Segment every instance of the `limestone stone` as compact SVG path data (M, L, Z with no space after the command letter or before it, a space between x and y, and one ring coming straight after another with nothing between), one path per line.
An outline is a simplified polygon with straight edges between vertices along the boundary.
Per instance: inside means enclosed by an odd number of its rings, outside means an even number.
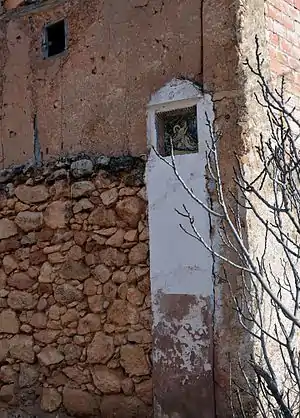
M96 266L93 273L96 279L97 279L102 283L104 283L108 281L111 276L111 273L109 269L103 264Z
M14 397L14 391L15 389L14 384L10 384L8 385L3 385L0 390L0 401L5 402L7 403L12 401Z
M101 199L103 204L106 206L110 206L117 202L118 198L118 189L116 188L112 188L101 193L100 196Z
M18 185L15 190L15 194L20 201L27 204L34 204L44 202L48 199L49 195L47 188L43 185L30 186L24 185Z
M148 245L144 243L141 242L137 244L130 250L128 258L131 265L133 265L146 262L148 257Z
M127 196L132 196L136 194L137 192L138 191L134 188L128 187L123 187L125 188L121 188L119 194L120 197Z
M37 366L35 365L30 365L25 363L21 363L20 366L19 380L18 381L20 388L28 387L32 387L33 386L38 382L39 376L39 370Z
M54 290L54 297L56 301L64 305L70 303L74 301L79 301L83 298L83 294L77 289L73 286L69 284L65 283L56 287Z
M1 383L12 383L16 381L16 376L17 378L16 372L12 367L11 365L5 365L0 368L0 379Z
M120 361L122 366L126 372L130 376L141 376L149 374L150 370L148 362L143 349L141 346L133 344L128 344L120 347Z
M17 235L18 231L16 225L13 221L6 218L2 218L4 219L0 219L0 240L9 238L13 236Z
M42 330L34 333L34 335L33 335L35 340L44 344L49 344L57 340L58 336L60 335L60 331L56 330L46 329L48 330Z
M60 277L66 280L77 280L82 281L88 278L90 274L90 270L88 266L82 262L78 261L71 260L67 260L63 265L59 272Z
M103 295L97 295L99 294L91 296L88 297L88 301L89 309L94 313L99 313L104 311L104 305L105 299Z
M89 224L93 225L97 225L100 228L109 228L115 226L116 222L116 217L115 213L112 209L108 209L103 205L99 206L93 210L88 219Z
M54 388L43 388L41 398L41 409L48 412L53 412L58 409L62 401L62 398L59 392Z
M123 229L119 229L118 231L107 240L105 244L109 246L116 247L121 247L124 241L124 236L125 232Z
M136 288L132 287L128 289L127 294L127 299L131 304L140 306L141 305L143 304L145 295Z
M73 183L71 187L71 194L72 198L76 199L85 196L89 196L95 189L95 188L94 184L90 181L80 181Z
M132 342L142 344L148 344L152 342L152 336L150 332L144 329L141 330L132 332L129 333L127 337L129 342Z
M101 323L101 319L99 315L94 313L91 313L86 315L82 318L80 318L77 331L79 335L83 335L87 334L91 332L95 332L100 330L102 326Z
M128 286L129 285L125 282L123 283L121 283L118 289L118 295L122 300L123 298L123 300L127 298Z
M152 405L153 401L153 386L152 379L148 379L136 384L135 387L136 394L140 400L141 399L145 404Z
M141 241L145 241L149 240L149 233L148 228L145 227L141 233L140 232L139 239Z
M65 326L72 323L77 321L79 315L76 309L68 309L66 313L65 314L61 316L61 322L63 326Z
M10 274L10 273L18 268L18 265L14 257L10 255L5 255L2 262L3 263L3 267L6 274Z
M79 178L91 175L93 172L93 164L91 160L87 159L81 159L76 161L71 164L71 172L74 178Z
M78 362L81 356L82 352L82 348L75 344L71 343L70 344L66 344L64 347L64 354L65 360L69 365L74 364Z
M35 328L39 328L41 329L46 328L47 320L47 318L45 314L41 312L37 312L33 314L30 321L30 325Z
M134 418L140 417L145 418L149 418L153 416L153 412L151 407L145 405L141 400L136 397L132 396L126 396L122 394L117 394L104 397L101 406L101 418L108 418L112 417L117 418Z
M64 367L63 371L69 379L73 380L79 384L81 384L79 385L87 383L90 381L90 377L88 369L83 371L78 368L79 367L73 366L69 366L65 368Z
M137 285L138 289L146 295L149 294L150 290L150 278L148 277L144 277L143 279L139 281Z
M116 212L119 217L127 223L130 227L135 228L137 227L139 220L140 222L141 215L145 210L145 202L136 196L128 197L120 201L116 205Z
M1 363L6 359L9 349L9 340L5 339L1 339L0 342L0 363Z
M42 283L51 283L53 280L51 275L52 273L52 267L51 265L47 260L42 266L40 270L40 275L39 273L38 281Z
M9 340L9 352L11 357L15 359L20 360L26 363L33 363L35 359L35 354L33 348L33 340L32 336L20 334L19 335L15 335L12 339Z
M83 211L88 211L93 209L94 207L94 206L90 201L89 199L85 198L84 198L79 201L73 206L73 213L75 214L79 213Z
M66 201L54 201L48 205L45 211L44 216L44 220L47 226L52 229L65 228L68 223L71 217L71 207L70 202Z
M88 296L92 296L96 294L97 292L97 287L94 279L93 278L89 278L85 280L84 285L84 294Z
M98 409L99 408L97 400L93 395L85 391L79 389L75 389L65 386L63 392L63 404L68 413L80 417L87 417L89 418L93 416L97 415Z
M99 258L100 262L108 266L113 266L120 267L126 264L127 260L127 255L113 247L109 247L104 249L99 252Z
M33 297L33 295L24 291L15 290L10 292L7 299L8 306L14 310L20 311L32 309L37 304Z
M119 284L126 282L127 276L125 272L120 270L118 270L113 273L112 280L114 283Z
M19 290L26 290L30 288L35 282L35 281L30 278L25 272L17 272L12 275L13 276L8 277L7 282L8 285L15 288Z
M105 365L112 356L114 352L114 345L112 337L108 336L101 332L96 332L96 333L92 341L89 345L87 349L87 362L91 364L100 363Z
M107 317L108 321L115 324L120 326L124 326L128 324L136 324L138 321L138 313L136 309L129 303L127 301L121 300L114 300L111 306L108 310L108 313Z
M7 309L8 310L3 310L0 314L0 333L13 334L17 334L19 331L19 321L16 314L13 310Z
M46 346L46 347L42 349L40 353L37 356L39 361L41 365L46 366L48 366L61 363L64 360L64 356L54 347L50 346Z
M0 269L0 289L5 289L7 281L7 278L6 274L3 269Z
M40 229L43 225L43 214L39 212L23 211L24 212L19 212L15 218L15 222L19 228L23 230L25 232L35 231Z
M107 366L101 365L95 365L92 370L92 375L94 384L103 394L119 393L121 392L122 373L108 368Z
M49 318L53 320L59 320L61 315L60 310L60 306L55 304L50 307L48 313Z
M137 241L138 235L138 231L136 229L132 229L134 230L131 230L125 233L124 237L125 241L127 241L132 242Z
M74 234L74 240L76 244L82 246L86 241L88 237L87 233L84 231L75 231Z
M48 304L46 299L42 297L42 298L39 299L37 306L37 310L39 311L43 311L47 308Z
M134 390L134 384L131 378L126 378L122 381L121 385L123 392L125 395L129 395L133 394Z

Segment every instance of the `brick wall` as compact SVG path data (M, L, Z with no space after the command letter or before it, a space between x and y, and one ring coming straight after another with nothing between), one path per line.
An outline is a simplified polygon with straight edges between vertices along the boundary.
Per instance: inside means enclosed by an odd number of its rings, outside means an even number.
M287 83L287 91L295 97L298 103L300 98L300 0L266 0L265 7L268 45L271 74L274 81L280 76L284 75Z

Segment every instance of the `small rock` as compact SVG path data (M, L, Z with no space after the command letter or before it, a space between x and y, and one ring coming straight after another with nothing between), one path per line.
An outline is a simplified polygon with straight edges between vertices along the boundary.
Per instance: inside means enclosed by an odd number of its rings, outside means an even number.
M87 417L89 418L93 416L97 416L98 408L98 403L95 397L91 394L85 391L77 389L73 389L65 385L63 392L63 404L68 413L81 417Z
M120 347L120 361L122 366L126 372L130 376L141 376L149 374L150 368L145 355L143 348L138 345L128 344Z
M93 209L94 207L94 205L88 199L84 198L83 198L73 206L73 213L76 214L83 211L87 211Z
M44 344L49 344L55 341L56 341L60 334L60 331L47 329L48 330L42 330L35 333L34 334L34 338L35 340Z
M111 272L110 271L104 264L96 266L96 267L93 273L96 279L103 283L107 282L111 276Z
M95 189L95 188L94 184L90 181L79 181L81 182L76 182L72 184L71 189L71 194L72 198L76 199L80 197L86 196L90 196L91 194Z
M127 241L132 242L137 241L138 236L138 232L135 228L134 230L131 230L125 233L127 234L124 235L124 239Z
M104 205L100 205L92 211L88 219L88 223L93 225L97 225L100 228L107 228L114 227L116 223L116 217L115 212L111 209L107 209Z
M52 229L65 228L68 223L72 215L71 210L71 203L67 201L53 201L46 209L44 215L44 220L47 226Z
M9 293L7 301L9 307L10 307L14 310L20 311L32 309L36 305L36 301L34 299L32 294L24 291L23 291L16 290Z
M86 315L82 318L79 321L77 332L80 335L84 335L93 332L99 331L101 328L101 319L99 315L92 313Z
M105 310L104 305L105 299L103 295L94 295L88 297L88 301L89 309L94 313L100 313L104 311Z
M87 266L82 262L71 260L69 260L63 264L62 268L59 272L60 277L66 280L77 280L82 281L88 278L90 274L90 270L88 266Z
M117 249L112 247L107 247L109 248L105 248L99 252L99 258L100 262L108 266L113 266L120 267L126 264L127 262L127 255Z
M26 232L35 231L40 229L43 225L43 214L39 212L23 211L24 212L19 212L15 218L15 222L19 228Z
M114 283L119 284L126 282L127 278L127 276L125 272L120 270L118 270L113 273L112 280Z
M0 342L0 363L2 363L6 358L8 353L9 347L8 341L10 340L5 339L1 339Z
M136 228L141 217L141 214L145 212L146 206L144 201L134 195L133 197L128 197L120 201L116 205L116 211L118 216L128 224L131 228Z
M121 384L122 389L125 395L131 395L134 391L134 384L131 378L127 378L123 380Z
M130 332L127 337L129 342L132 342L140 344L148 344L152 342L152 336L150 332L144 329L138 331Z
M0 219L0 239L6 239L16 235L18 233L17 228L14 222L8 219L4 218L2 219Z
M88 296L92 296L96 294L97 292L97 286L94 279L93 278L89 278L85 280L84 285L84 291L83 289L84 294Z
M20 360L27 363L33 363L35 359L35 354L33 350L33 340L32 336L31 336L20 334L21 335L16 335L11 339L9 341L9 352L11 357L15 359Z
M19 185L15 190L15 194L19 200L20 200L24 203L30 204L34 203L34 204L43 202L47 200L49 196L49 194L47 188L43 185L38 185L31 187L32 186L23 185Z
M9 402L14 398L14 384L9 384L11 385L3 385L0 390L0 401L8 403Z
M37 366L35 365L29 365L25 363L21 363L20 365L19 384L20 388L27 387L31 387L35 385L38 381L39 375L39 371Z
M91 160L86 159L82 159L74 162L71 164L71 172L74 178L79 178L91 175L93 172L93 164Z
M17 334L19 331L19 321L17 317L15 312L9 309L5 310L3 310L0 314L0 331L1 333L12 334Z
M112 188L101 193L100 197L102 201L105 206L112 206L118 199L118 189L116 188Z
M128 258L130 264L133 265L137 264L144 263L147 261L148 257L148 245L144 243L141 242L137 244L130 250Z
M62 401L62 398L59 392L54 388L46 388L44 387L42 391L41 400L41 409L48 412L52 412L58 409Z
M105 366L101 365L95 365L92 370L92 375L94 384L98 390L105 394L120 393L121 389L122 373L112 370Z
M33 314L30 321L30 325L35 328L39 328L41 329L46 328L47 320L47 318L45 314L41 312L37 312Z
M149 418L153 416L153 412L151 407L145 405L141 400L134 396L126 396L122 394L115 395L105 396L101 404L101 417L108 418L108 417L121 418L134 418L136 417Z
M1 367L0 372L0 381L4 383L14 383L16 380L17 375L15 370L9 365L5 365Z
M127 302L123 300L114 300L114 301L111 307L109 308L107 317L108 321L115 324L120 326L124 326L128 324L136 324L138 321L138 313L136 309L130 304Z
M3 267L6 274L10 274L10 273L18 268L18 265L14 257L10 255L5 255L3 259Z
M136 288L129 288L127 294L127 299L131 304L140 306L141 305L143 304L145 295Z
M7 284L10 286L15 288L19 290L26 290L30 288L35 283L26 273L22 272L19 272L15 273L7 279Z
M135 388L136 394L138 397L140 399L145 403L149 405L152 405L153 401L153 386L152 379L147 379L149 380L142 381L142 382L135 385Z
M121 247L124 241L124 237L125 231L121 229L118 230L118 231L107 240L105 244L109 246L116 247Z
M83 294L77 289L73 286L69 284L65 283L65 284L57 286L54 290L54 296L55 300L63 305L68 304L74 301L79 301L83 298Z
M41 365L46 366L57 364L61 363L64 359L64 356L54 347L48 346L42 349L42 350L37 356Z
M47 260L42 266L40 270L40 274L38 278L38 281L42 283L51 283L53 280L51 276L52 272L52 267L51 265Z
M96 333L92 341L89 345L87 349L87 362L91 364L100 363L105 365L114 353L114 345L112 337L108 336L101 332L96 332Z
M65 326L69 324L77 321L79 315L76 309L75 308L73 309L68 309L66 313L65 314L61 316L61 321L63 326Z

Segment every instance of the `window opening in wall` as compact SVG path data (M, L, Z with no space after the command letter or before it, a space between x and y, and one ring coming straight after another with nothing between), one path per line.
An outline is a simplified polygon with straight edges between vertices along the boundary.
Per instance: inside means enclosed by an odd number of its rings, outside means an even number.
M156 113L156 126L158 138L158 151L163 156L171 156L171 141L173 145L174 154L179 154L198 153L197 115L197 110L196 106L190 107L163 112Z
M59 54L66 50L66 29L65 20L61 20L55 23L47 25L45 29L45 41L46 57L51 57Z

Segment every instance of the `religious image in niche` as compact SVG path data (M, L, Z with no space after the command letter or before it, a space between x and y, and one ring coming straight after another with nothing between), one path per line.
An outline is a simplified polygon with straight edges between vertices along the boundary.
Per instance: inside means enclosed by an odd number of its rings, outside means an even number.
M182 154L198 152L197 120L196 115L196 107L191 108L188 108L179 110L162 113L159 115L161 132L163 136L163 152L165 156L171 155L171 140L173 145L174 154Z

